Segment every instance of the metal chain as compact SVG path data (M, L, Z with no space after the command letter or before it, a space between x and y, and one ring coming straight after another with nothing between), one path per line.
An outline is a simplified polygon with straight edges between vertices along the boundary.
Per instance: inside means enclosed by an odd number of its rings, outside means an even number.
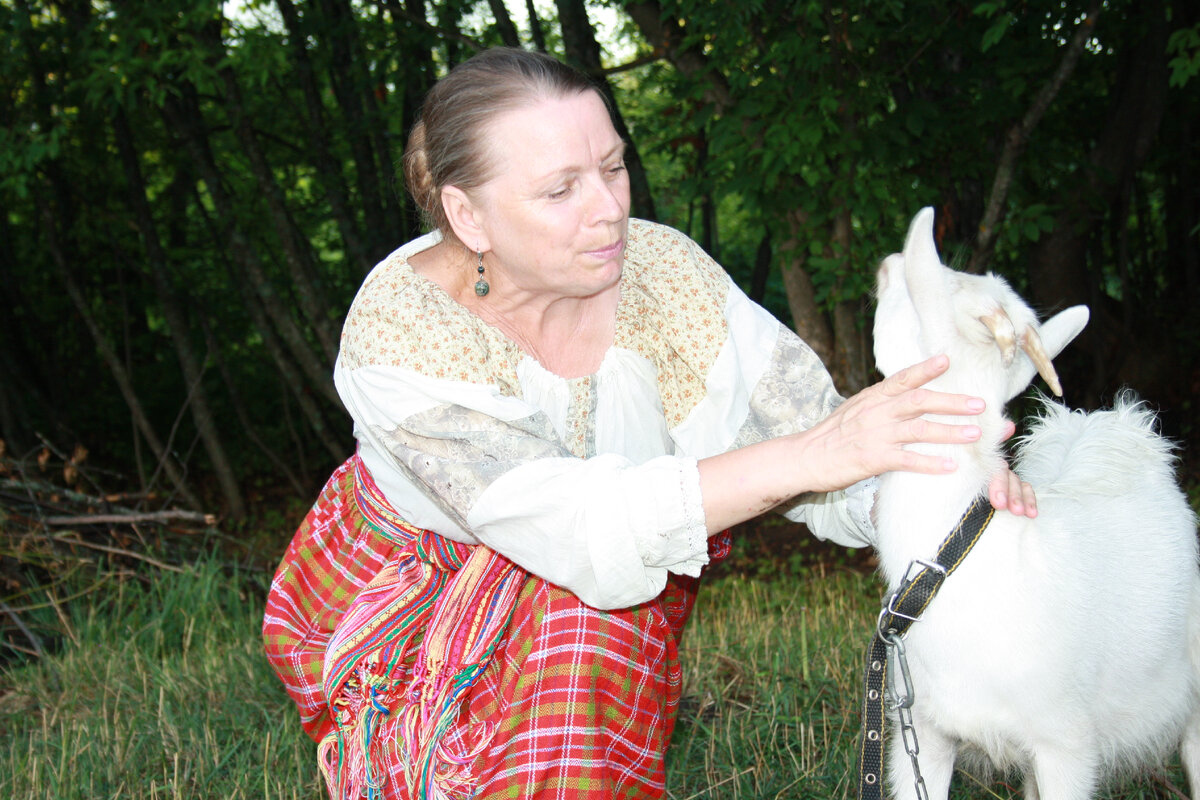
M890 709L898 712L901 729L901 736L906 752L910 757L917 800L928 800L929 796L919 766L919 745L911 711L915 697L902 636L892 630L883 635L890 663L887 673L887 690L890 702ZM898 676L903 683L903 689L898 684Z

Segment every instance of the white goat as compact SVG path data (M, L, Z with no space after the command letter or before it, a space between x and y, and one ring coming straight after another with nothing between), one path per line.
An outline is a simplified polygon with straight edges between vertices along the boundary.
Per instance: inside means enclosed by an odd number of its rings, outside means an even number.
M1037 491L1039 514L1035 520L998 512L976 546L943 586L905 641L916 701L912 711L920 751L919 762L931 798L946 798L957 756L981 755L1001 769L1023 771L1028 800L1071 800L1092 797L1104 777L1152 764L1180 745L1193 799L1200 800L1200 594L1195 518L1175 481L1172 447L1154 432L1154 416L1133 399L1121 399L1114 410L1084 415L1046 400L1043 415L1025 438L1015 468ZM1056 394L1062 394L1050 360L1085 327L1087 307L1069 308L1042 324L1000 277L964 275L941 265L933 238L933 210L926 208L913 219L902 253L889 256L879 270L874 342L877 365L885 376L937 353L948 353L951 367L929 388L984 397L989 407L981 417L951 420L980 423L985 435L975 445L919 446L920 451L952 456L959 466L953 475L931 476L894 471L881 477L876 506L881 572L894 592L913 559L928 559L1001 464L1000 443L1003 404L1027 387L1037 369ZM896 739L889 748L890 791L898 798L915 797L910 760Z

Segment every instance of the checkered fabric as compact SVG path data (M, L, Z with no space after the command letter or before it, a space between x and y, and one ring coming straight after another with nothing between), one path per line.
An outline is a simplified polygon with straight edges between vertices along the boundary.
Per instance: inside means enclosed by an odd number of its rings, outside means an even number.
M306 731L323 741L322 754L332 798L366 795L393 800L422 797L527 798L656 798L665 794L663 760L678 708L681 674L676 643L695 600L696 580L674 576L660 598L630 609L607 613L587 607L568 591L535 578L520 581L512 598L505 633L468 681L431 680L417 653L430 637L449 644L471 638L469 615L456 617L459 634L429 634L440 625L391 636L386 646L362 648L360 663L346 664L338 658L358 630L386 638L397 626L378 633L360 620L381 619L380 612L413 585L401 575L417 544L398 547L369 529L354 498L354 470L350 461L333 476L292 544L273 584L264 631L269 657L300 709ZM460 579L496 584L504 561L479 546L459 566L421 553L420 564L436 563L449 574L437 580L433 608L456 594L445 587ZM452 703L433 706L450 715L439 721L412 698L437 686L439 702L457 685L466 686ZM322 664L329 655L325 676L340 720L336 728L322 698ZM713 538L711 557L722 558L729 550L728 535ZM420 755L419 739L435 727L436 747ZM369 587L357 566L379 564ZM430 534L413 539L434 546L443 538ZM343 572L333 567L349 555L351 568ZM373 560L361 551L374 547Z
M327 646L335 626L366 585L396 556L400 546L386 539L364 521L354 497L354 457L335 470L293 538L275 574L267 600L263 629L266 656L299 710L302 727L317 742L333 731L333 723L322 689L322 675Z

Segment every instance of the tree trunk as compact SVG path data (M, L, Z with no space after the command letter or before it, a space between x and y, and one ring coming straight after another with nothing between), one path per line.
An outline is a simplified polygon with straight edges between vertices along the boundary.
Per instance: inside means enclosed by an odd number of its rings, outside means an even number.
M834 363L834 331L816 302L814 287L810 276L804 267L803 253L807 252L804 230L804 212L791 212L789 216L791 236L781 249L781 269L785 291L792 316L793 329L808 344L827 367Z
M75 220L75 202L70 188L72 184L63 174L57 159L49 159L40 166L50 185L53 200L49 201L36 189L34 199L51 263L91 337L102 359L108 367L130 411L136 429L142 433L181 498L193 509L201 508L200 501L187 485L182 470L158 437L115 350L91 313L91 305L74 278L65 254L64 239L69 239ZM55 127L49 94L37 47L24 35L21 40L26 49L31 69L30 78L33 89L35 112L39 123L47 133ZM30 20L22 31L32 31L32 16L26 0L19 0L20 7Z
M487 0L495 20L497 29L504 44L509 47L517 48L521 46L520 39L503 0Z
M321 296L316 284L316 259L310 244L296 225L288 209L285 197L264 154L246 112L241 90L231 67L222 63L225 57L224 46L220 38L220 24L206 26L199 34L208 49L210 64L220 76L226 92L225 104L239 142L247 157L251 173L267 208L267 214L283 252L290 287L295 294L299 308L307 319L329 363L336 359L338 346L337 325L327 312L330 305L329 298Z
M221 258L228 272L231 284L237 288L252 324L262 338L263 346L278 370L287 389L295 398L312 432L334 461L344 460L347 451L353 447L352 442L339 440L330 430L322 410L315 401L301 375L294 366L294 361L288 354L288 349L271 324L260 297L237 272L235 264L226 258ZM197 188L194 183L190 188L196 196L197 203L203 205ZM205 218L210 227L215 227L211 221ZM221 236L214 231L214 240Z
M1017 162L1024 151L1028 138L1073 72L1087 42L1093 34L1096 18L1100 10L1100 3L1094 2L1088 10L1085 18L1078 26L1063 54L1055 74L1043 85L1020 122L1014 124L1007 133L991 189L978 230L977 239L966 271L982 274L986 270L992 256L1008 193Z
M654 221L657 217L648 178L632 137L620 111L611 85L604 75L600 59L600 48L589 20L583 0L556 0L562 30L567 63L593 76L602 92L611 104L613 121L618 134L628 145L625 155L625 162L630 178L633 216Z
M202 504L188 486L181 468L159 438L139 399L128 374L114 349L90 312L90 305L71 273L58 238L54 214L45 202L39 202L49 256L67 293L88 330L101 358L108 367L130 411L134 424L154 453L161 467L186 505L193 510L201 510Z
M868 384L869 365L867 355L870 351L862 324L867 315L863 298L855 297L837 301L832 308L832 326L834 337L834 359L828 366L836 386L845 395L856 393ZM835 251L844 255L851 252L853 231L850 211L844 209L834 216L831 238ZM846 269L853 269L855 265L847 264ZM843 295L840 284L837 291Z
M748 296L756 302L762 304L765 300L767 284L773 255L773 250L770 231L766 230L759 242L755 256L754 264Z
M525 0L526 11L530 26L532 39L536 50L543 53L547 52L547 48L544 33L538 13L533 0Z
M1112 384L1124 361L1136 362L1150 357L1137 351L1150 338L1122 330L1120 313L1113 314L1099 289L1099 278L1088 270L1088 244L1110 213L1112 207L1145 159L1162 120L1167 89L1166 44L1168 31L1166 13L1159 0L1140 5L1148 29L1132 43L1126 67L1118 72L1120 84L1111 92L1112 102L1104 117L1105 125L1084 169L1079 172L1081 183L1066 188L1054 229L1032 250L1029 269L1034 304L1047 311L1083 302L1090 305L1093 319L1074 345L1088 360L1073 367L1074 375L1063 375L1063 386L1079 386L1088 404L1097 404L1105 387Z
M174 345L186 385L193 387L189 406L198 431L218 481L229 517L239 520L245 516L245 508L240 488L220 437L203 382L203 366L196 357L188 337L186 315L177 298L168 275L168 259L161 245L146 195L146 187L128 123L119 105L113 117L113 128L120 158L124 168L130 205L143 242L152 281L168 331Z
M354 213L351 209L348 193L340 166L332 154L327 121L308 48L308 33L292 0L275 0L287 29L295 76L304 99L309 147L309 153L333 215L349 259L360 274L365 274L373 265L373 258L369 255Z
M207 140L203 119L194 87L184 83L179 97L168 97L162 109L169 126L179 133L197 170L204 182L217 214L225 247L254 287L268 314L303 372L328 400L340 408L341 403L331 379L331 365L318 359L309 346L303 333L292 318L288 307L268 280L257 257L252 251L239 224L233 201L228 195Z
M355 173L360 205L363 209L369 261L377 261L390 249L388 242L398 234L389 228L385 201L379 179L379 166L390 163L385 153L375 153L371 128L373 121L368 119L364 97L367 88L364 81L356 79L361 72L355 61L356 51L355 20L351 7L343 0L319 0L315 5L320 11L320 26L330 51L329 67L332 91L344 118L344 128L355 165Z
M229 265L230 276L241 292L244 305L253 324L263 338L263 344L280 374L284 383L295 398L311 430L324 449L335 461L344 460L354 443L340 440L332 434L321 409L307 390L303 377L295 368L287 351L263 310L260 298L236 275L233 266Z
M305 488L294 470L259 435L235 381L229 371L210 325L203 323L206 343L223 381L230 399L230 403L246 437L256 445L288 482L297 496L304 496Z
M732 93L725 76L711 66L703 52L693 46L684 46L682 30L677 20L667 19L660 3L654 0L650 2L631 2L625 4L625 10L638 26L646 40L659 52L663 53L676 69L695 82L704 86L704 97L719 113L732 105Z

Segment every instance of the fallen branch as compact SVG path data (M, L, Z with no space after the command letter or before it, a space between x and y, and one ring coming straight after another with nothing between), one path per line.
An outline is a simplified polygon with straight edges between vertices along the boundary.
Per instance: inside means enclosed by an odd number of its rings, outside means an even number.
M72 537L60 535L50 537L55 541L65 544L76 545L100 551L128 557L148 563L161 569L179 573L186 571L182 567L175 566L127 549L85 541L77 537Z
M23 622L16 611L2 601L0 601L0 610L7 614L17 627L25 636L33 647L33 651L26 651L41 658L45 653L40 640ZM24 648L15 648L17 649L24 650Z
M45 517L44 522L49 525L126 524L145 522L157 522L180 521L195 522L210 526L216 525L218 519L214 514L181 510L167 510L155 512L134 512L86 515L62 515Z

